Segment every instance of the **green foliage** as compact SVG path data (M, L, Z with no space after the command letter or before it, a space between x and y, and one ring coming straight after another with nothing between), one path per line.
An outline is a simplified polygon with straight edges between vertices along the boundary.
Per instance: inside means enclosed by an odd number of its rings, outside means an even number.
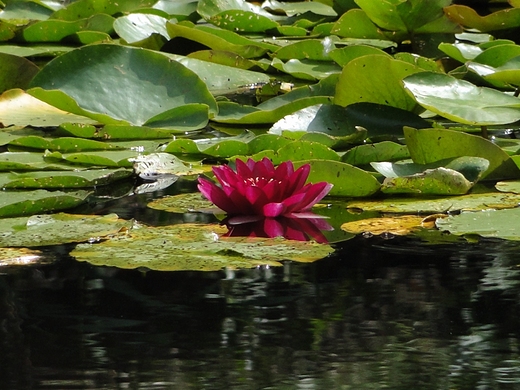
M509 206L517 201L520 146L512 140L497 139L505 128L515 130L520 119L520 101L514 93L520 85L520 45L513 29L520 26L517 2L499 5L491 14L482 17L472 8L446 0L338 1L283 2L268 0L261 5L243 0L164 1L148 0L80 0L71 2L9 1L0 12L0 169L0 188L34 189L25 191L4 190L0 195L0 217L37 214L70 208L87 201L88 192L68 192L75 188L107 189L115 197L139 191L127 177L166 175L191 180L200 172L210 173L211 164L232 163L238 158L271 158L275 164L288 160L311 166L310 182L326 181L335 185L329 195L341 198L382 197L375 202L348 203L348 207L407 213L442 212L465 209L477 210L501 203ZM112 265L104 262L116 252L135 253L146 238L155 243L164 230L142 226L108 244L82 245L76 253L78 259L123 267L139 267L144 260L153 269L217 269L224 266L249 267L261 262L256 257L272 240L263 241L253 250L223 245L219 252L200 252L200 247L185 265L177 254L163 264L154 262L163 252L134 263L121 259ZM494 141L470 134L480 126L492 126ZM513 180L498 183L496 188L480 195L478 181ZM351 217L349 212L333 212L336 228ZM517 240L517 234L505 232L497 236ZM170 242L166 249L178 253L177 242ZM452 58L452 63L436 61L442 54ZM281 246L269 261L276 266ZM220 262L207 262L216 255ZM203 227L189 227L194 232Z

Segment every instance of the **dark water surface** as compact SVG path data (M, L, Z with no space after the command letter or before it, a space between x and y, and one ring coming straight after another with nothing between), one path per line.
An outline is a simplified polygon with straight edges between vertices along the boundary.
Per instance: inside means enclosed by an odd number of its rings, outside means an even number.
M101 267L76 262L65 254L52 264L4 270L0 280L0 389L383 389L520 389L520 269L520 248L519 244L490 241L453 247L410 247L397 240L360 239L349 240L335 256L310 264L286 263L284 267L222 272L149 272Z

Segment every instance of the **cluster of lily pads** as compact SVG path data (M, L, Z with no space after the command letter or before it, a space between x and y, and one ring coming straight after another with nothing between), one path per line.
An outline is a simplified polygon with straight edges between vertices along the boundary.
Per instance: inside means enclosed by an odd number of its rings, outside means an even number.
M514 41L520 27L520 1L513 0L483 17L473 8L447 0L405 0L378 2L367 0L333 0L294 2L268 0L259 4L242 0L80 0L64 2L50 0L0 1L0 146L0 216L2 248L28 248L72 242L94 241L76 246L73 257L99 264L111 258L116 266L164 269L218 269L224 265L240 267L263 263L267 246L273 248L272 260L321 258L334 250L329 245L268 239L255 241L256 249L220 238L224 233L218 224L157 228L123 221L111 215L100 217L49 213L70 209L88 201L98 201L97 192L104 187L116 198L167 186L180 176L195 181L200 174L211 176L211 165L233 164L236 159L270 160L276 165L291 160L296 167L310 164L309 181L332 183L328 207L315 207L316 212L330 216L337 232L329 233L329 242L344 240L361 232L407 234L411 231L393 228L379 213L422 214L467 211L459 215L436 219L436 227L458 235L473 234L519 240L520 230L515 226L520 198L520 142L513 137L520 117L520 46ZM193 193L183 209L187 197L162 198L177 205L174 211L181 213L210 206L198 193ZM160 178L159 184L116 191L117 183L132 183L138 175L148 180ZM175 242L188 231L199 233L189 242ZM172 255L159 265L157 249ZM27 257L6 249L6 259ZM142 241L151 243L148 258L141 249ZM412 227L420 237L422 219ZM300 245L292 255L288 247Z

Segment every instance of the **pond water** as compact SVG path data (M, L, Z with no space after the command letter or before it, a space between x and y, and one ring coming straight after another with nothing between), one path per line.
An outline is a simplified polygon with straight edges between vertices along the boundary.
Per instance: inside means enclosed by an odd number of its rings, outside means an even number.
M0 277L0 389L401 389L520 389L520 270L520 245L490 240L474 244L440 247L421 247L407 240L360 237L346 242L334 256L309 264L287 262L283 267L219 272L163 272L96 267L71 259L63 248L54 253L56 262L19 268L4 268Z

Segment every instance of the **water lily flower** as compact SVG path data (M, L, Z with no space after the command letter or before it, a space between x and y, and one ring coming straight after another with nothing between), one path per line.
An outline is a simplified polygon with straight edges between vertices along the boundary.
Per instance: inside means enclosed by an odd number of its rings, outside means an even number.
M275 218L280 216L291 217L305 217L307 212L331 190L332 184L325 182L305 184L310 172L310 164L304 164L295 171L292 161L283 162L276 169L270 159L264 158L259 162L249 159L245 162L239 159L236 160L236 172L226 165L213 167L213 171L220 185L200 177L198 187L202 194L218 207L231 216L236 216L244 222L248 222L265 218Z

